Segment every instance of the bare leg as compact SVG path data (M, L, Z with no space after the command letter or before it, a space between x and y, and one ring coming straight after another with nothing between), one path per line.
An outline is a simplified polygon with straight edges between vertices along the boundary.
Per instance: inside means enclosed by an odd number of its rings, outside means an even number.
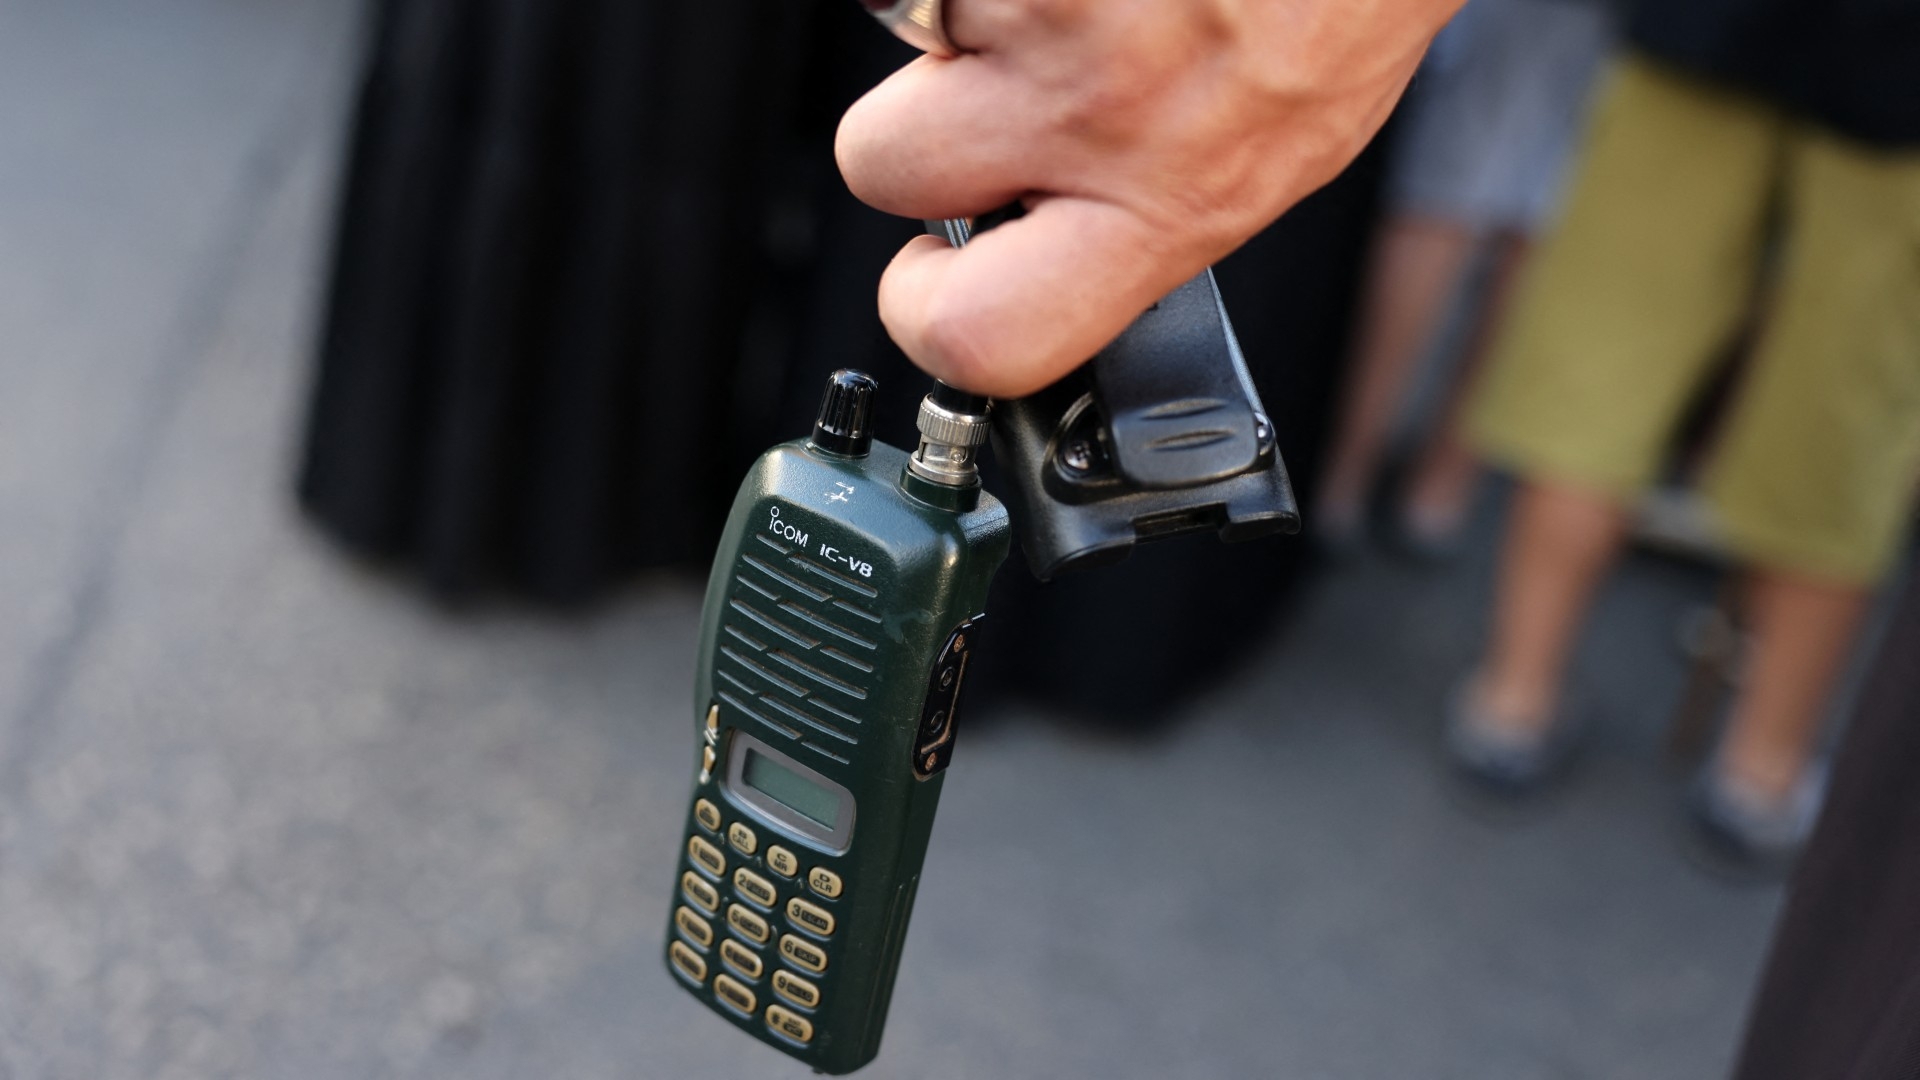
M1531 249L1529 235L1506 231L1495 240L1493 271L1458 370L1454 376L1442 417L1422 451L1418 467L1407 489L1402 512L1405 525L1415 539L1444 545L1458 533L1470 508L1480 474L1480 462L1461 436L1462 413L1478 374L1505 317L1514 285Z
M1792 796L1810 757L1825 714L1825 705L1849 652L1869 601L1862 588L1825 583L1768 570L1755 570L1749 585L1747 610L1753 622L1754 642L1741 688L1722 745L1719 763L1727 779L1769 801L1781 802Z
M1615 502L1592 492L1552 482L1523 483L1515 498L1499 573L1490 646L1480 666L1474 692L1476 710L1494 727L1510 735L1543 733L1558 705L1568 660L1596 587L1619 550L1624 536L1625 516Z
M1456 288L1476 241L1473 231L1461 224L1404 214L1385 223L1376 242L1361 315L1360 340L1348 380L1337 435L1319 487L1318 510L1330 531L1341 532L1356 527L1413 369Z

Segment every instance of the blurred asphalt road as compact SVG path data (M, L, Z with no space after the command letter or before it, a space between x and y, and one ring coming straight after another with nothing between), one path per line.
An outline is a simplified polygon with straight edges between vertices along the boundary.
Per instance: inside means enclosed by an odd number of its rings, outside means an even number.
M584 621L500 609L455 618L339 555L300 522L288 494L356 36L353 5L339 0L0 0L0 1079L802 1077L806 1072L699 1011L661 971L661 938L689 775L689 670L698 596L681 582L648 582ZM1673 616L1708 588L1696 572L1636 563L1607 597L1584 672L1607 721L1588 767L1563 799L1518 821L1468 813L1434 766L1433 709L1473 643L1488 565L1484 552L1439 576L1368 562L1320 582L1292 634L1163 737L1134 743L1016 714L970 732L950 779L882 1058L867 1075L885 1078L1710 1078L1725 1071L1779 896L1712 883L1690 869L1673 843L1677 782L1659 768L1657 738L1679 675L1670 645Z

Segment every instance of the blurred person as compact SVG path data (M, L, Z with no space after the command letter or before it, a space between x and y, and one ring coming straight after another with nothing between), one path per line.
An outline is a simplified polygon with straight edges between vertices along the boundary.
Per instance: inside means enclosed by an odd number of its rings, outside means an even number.
M1568 658L1597 586L1621 548L1630 503L1655 473L1673 425L1752 306L1755 280L1772 264L1756 340L1701 481L1718 537L1745 569L1752 648L1721 739L1692 787L1691 810L1713 848L1752 865L1781 866L1809 830L1822 782L1814 753L1825 705L1874 588L1897 556L1920 452L1920 5L1875 0L1703 0L1702 4L1646 7L1628 33L1635 50L1611 78L1562 222L1525 282L1469 419L1474 439L1487 457L1518 474L1486 650L1448 709L1449 749L1471 774L1509 791L1532 791L1553 774L1575 742L1578 707L1564 691Z
M1552 214L1566 162L1573 151L1592 81L1612 43L1610 8L1580 0L1472 0L1441 35L1408 96L1389 182L1389 213L1375 241L1356 351L1330 460L1322 475L1312 527L1324 546L1338 552L1360 541L1370 494L1420 360L1429 353L1473 264L1482 253L1490 265L1489 281L1466 313L1468 337L1438 419L1416 453L1392 520L1399 540L1414 551L1436 556L1452 549L1469 507L1479 466L1456 432L1457 391L1469 382L1536 233Z

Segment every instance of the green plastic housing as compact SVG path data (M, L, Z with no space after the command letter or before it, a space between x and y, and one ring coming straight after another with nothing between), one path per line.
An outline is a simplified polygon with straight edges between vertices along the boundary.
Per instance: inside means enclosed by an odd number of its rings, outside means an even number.
M695 680L693 759L696 782L673 882L676 917L669 920L667 969L682 986L742 1030L827 1074L852 1072L876 1057L952 743L951 735L930 755L924 720L938 712L928 701L949 690L944 719L950 733L964 665L944 692L939 679L953 666L955 630L983 615L989 584L1009 551L1009 520L1003 505L983 492L939 488L906 475L907 454L879 442L860 459L825 453L801 440L772 448L751 468L736 497L707 588ZM744 735L782 753L851 793L855 808L845 851L789 828L740 796L726 781L734 741ZM805 1009L775 992L772 979L781 969L800 976L819 990L818 1006ZM790 933L826 955L825 972L806 971L783 956L780 939ZM789 918L786 907L795 895L830 913L835 925L829 936ZM772 928L764 945L729 926L726 912L733 903L746 906ZM811 1037L802 1043L774 1029L766 1015L775 1004L811 1025ZM761 961L761 975L753 980L721 958L722 943L730 938ZM742 867L777 887L772 905L741 894L733 875ZM722 999L713 987L722 972L755 996L751 1015ZM689 856L694 836L723 852L725 869L716 875ZM843 892L829 899L808 886L815 867L839 876ZM690 872L719 895L711 915L681 883ZM674 941L703 960L705 972L697 981L674 962ZM757 837L754 854L744 854L727 840L734 822L744 823ZM681 906L711 923L710 943L677 924ZM797 856L798 873L784 876L768 863L774 844ZM719 829L709 829L693 812L703 798L721 811Z

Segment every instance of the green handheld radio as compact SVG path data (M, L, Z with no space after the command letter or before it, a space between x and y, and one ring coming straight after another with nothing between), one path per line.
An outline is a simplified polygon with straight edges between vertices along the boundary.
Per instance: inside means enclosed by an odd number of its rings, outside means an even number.
M757 460L736 496L707 590L696 679L697 783L679 864L666 965L690 992L742 1029L825 1073L849 1073L876 1057L945 770L954 746L959 698L992 578L1010 549L1009 514L980 487L974 459L988 437L988 401L940 385L920 405L920 446L911 456L870 437L874 382L862 373L840 370L829 381L812 437L775 447Z
M1037 395L994 405L939 383L919 407L920 444L912 456L871 440L872 379L846 370L831 377L812 437L773 448L754 465L736 498L707 589L696 683L698 774L667 943L667 967L707 1005L756 1037L829 1074L852 1072L876 1056L943 778L955 742L956 710L989 584L1011 545L1008 511L980 489L975 457L992 432L1027 563L1040 578L1121 559L1138 543L1204 530L1235 541L1296 529L1299 517L1272 426L1256 392L1209 270L1157 303L1083 367ZM1018 213L1017 206L977 220L929 223L953 244Z

